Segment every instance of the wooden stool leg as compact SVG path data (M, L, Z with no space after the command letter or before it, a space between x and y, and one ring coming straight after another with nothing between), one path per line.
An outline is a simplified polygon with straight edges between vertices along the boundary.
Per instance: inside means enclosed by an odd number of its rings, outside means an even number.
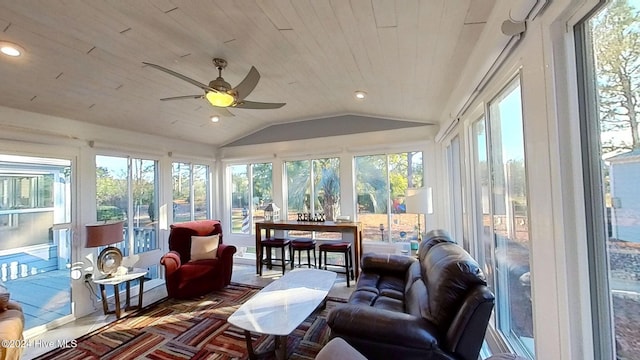
M351 276L353 280L355 280L354 267L353 256L351 251L350 248L348 252L349 256L349 258L350 268L349 266Z
M272 248L269 246L267 246L266 249L267 256L268 256L266 260L267 260L267 269L272 269Z
M327 253L329 252L325 251L324 254L324 270L327 270Z
M282 273L284 276L286 268L285 253L285 246L282 246L281 250L282 262Z
M349 264L349 260L348 253L347 250L344 254L345 260L345 274L347 281L347 287L350 287L350 281Z

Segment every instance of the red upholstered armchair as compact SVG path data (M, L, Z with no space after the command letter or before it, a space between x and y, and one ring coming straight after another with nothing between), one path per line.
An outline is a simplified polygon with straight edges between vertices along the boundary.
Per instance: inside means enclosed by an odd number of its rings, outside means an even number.
M199 220L187 222L172 224L168 241L170 251L161 258L160 262L165 268L166 285L169 298L190 298L202 295L230 284L233 264L233 255L236 251L236 246L222 244L222 229L219 220ZM220 234L216 259L206 259L190 261L191 247L191 236L208 236Z

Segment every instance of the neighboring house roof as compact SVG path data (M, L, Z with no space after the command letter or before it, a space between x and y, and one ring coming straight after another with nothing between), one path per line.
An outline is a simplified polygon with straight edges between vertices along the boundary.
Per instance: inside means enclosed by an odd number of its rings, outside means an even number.
M630 151L610 157L606 159L606 161L611 162L633 162L640 161L640 149L635 149L631 151Z

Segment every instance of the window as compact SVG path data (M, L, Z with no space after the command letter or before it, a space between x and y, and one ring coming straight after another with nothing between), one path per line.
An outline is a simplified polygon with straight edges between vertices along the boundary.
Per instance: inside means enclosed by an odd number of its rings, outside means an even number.
M603 9L576 26L576 44L582 72L580 77L581 103L581 125L583 134L584 178L587 179L585 192L589 230L587 239L589 252L593 303L594 337L596 357L604 359L635 359L640 358L640 254L640 191L636 183L640 177L640 135L638 130L640 111L640 5L637 1L615 0L609 2Z
M272 163L259 163L255 164L243 164L230 166L232 192L231 197L231 233L253 234L255 228L253 225L256 221L260 221L264 220L264 208L272 201L273 181L273 168Z
M422 232L426 228L424 220L424 214L407 214L404 200L407 189L422 187L424 174L422 152L407 152L394 154L358 156L354 158L356 179L355 187L357 198L357 220L363 224L363 238L367 240L384 241L412 240L418 239L418 221L420 222Z
M195 220L210 219L210 197L209 166L197 164L185 163L178 162L173 164L172 168L173 186L173 223Z
M450 221L452 225L451 234L458 241L463 241L463 245L465 249L469 250L469 245L467 240L464 236L463 225L464 214L462 197L463 191L463 187L461 169L461 165L462 161L460 155L460 138L456 135L446 149L448 173L450 181L449 188L449 207Z
M96 182L97 221L116 220L124 220L125 232L122 243L113 246L120 248L124 256L142 253L158 249L157 235L158 231L157 213L157 164L156 160L135 159L127 157L98 156L96 158Z
M333 222L340 213L340 178L339 169L340 163L339 158L327 158L323 159L292 161L285 162L287 193L286 202L287 220L298 220L298 213L310 213L312 218L316 216L324 216L325 220ZM314 236L320 238L340 238L340 233L318 233ZM296 236L296 231L290 231L289 234Z
M480 119L474 123L471 130L473 147L474 205L475 238L478 245L479 259L486 273L488 281L496 296L494 326L508 343L519 353L533 357L534 353L534 344L531 297L529 278L530 264L529 254L530 250L528 205L527 196L527 183L525 167L523 122L520 83L517 78L507 86L489 105L488 120Z

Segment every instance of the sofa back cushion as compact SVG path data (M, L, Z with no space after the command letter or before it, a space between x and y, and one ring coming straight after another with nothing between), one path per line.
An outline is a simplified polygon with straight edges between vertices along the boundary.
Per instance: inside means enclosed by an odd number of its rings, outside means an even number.
M461 247L453 243L444 242L435 245L428 251L421 262L422 273L428 275L424 278L428 295L428 307L425 312L426 318L436 324L442 333L446 332L468 294L479 285L486 285L484 274L475 260Z
M419 246L418 253L420 262L424 261L424 258L431 248L436 245L442 243L455 243L455 241L451 238L449 234L446 230L439 229L435 229L428 232Z
M173 224L170 226L169 245L169 250L178 252L180 255L180 259L183 264L190 260L191 248L191 236L208 236L216 234L220 234L219 239L219 244L222 244L222 230L220 222L217 220L198 220L194 221Z

